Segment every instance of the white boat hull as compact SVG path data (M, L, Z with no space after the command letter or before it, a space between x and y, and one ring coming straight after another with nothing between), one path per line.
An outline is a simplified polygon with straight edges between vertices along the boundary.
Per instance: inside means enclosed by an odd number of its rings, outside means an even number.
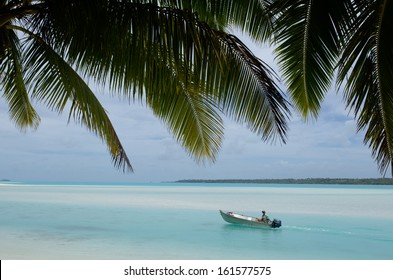
M262 222L257 219L257 218L240 214L238 214L231 212L225 212L221 210L219 210L222 217L226 222L234 224L238 224L251 226L263 228L277 228L281 226L281 221L275 219L275 220L267 222Z

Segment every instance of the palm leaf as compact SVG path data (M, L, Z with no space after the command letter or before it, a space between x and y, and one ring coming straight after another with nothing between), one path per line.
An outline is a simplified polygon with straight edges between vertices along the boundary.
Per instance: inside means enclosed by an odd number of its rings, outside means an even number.
M228 30L228 28L237 28L246 33L257 42L261 42L269 39L272 31L271 23L266 4L264 1L252 0L191 0L175 0L177 1L170 0L168 1L161 1L161 6L170 6L185 10L192 11L201 22L205 22L213 29L223 31Z
M112 124L111 123L104 109L88 86L76 72L54 51L40 38L30 33L31 36L27 38L24 44L25 64L28 69L26 73L28 83L32 86L33 98L44 102L48 107L62 113L69 101L71 104L69 116L86 126L90 130L95 133L105 141L112 156L115 166L127 170L132 170L132 167Z
M221 39L223 54L223 59L226 59L225 69L231 69L230 71L222 72L217 72L221 69L215 69L216 73L209 73L208 75L214 78L211 83L215 84L219 90L218 101L221 105L223 111L240 123L245 123L254 132L262 136L262 140L273 140L277 137L285 143L286 139L287 126L286 121L290 114L289 105L283 95L274 82L272 74L272 70L256 57L252 53L239 39L234 36L219 32L215 35Z
M214 103L201 96L199 97L186 91L182 94L165 93L158 95L151 95L147 101L148 104L152 109L155 115L162 119L167 125L170 131L174 134L177 141L185 148L187 152L195 158L197 162L203 162L206 160L215 161L216 156L221 146L223 138L223 126L221 117L217 113Z
M390 39L393 31L393 6L390 1L356 1L351 13L356 15L347 27L348 37L340 63L338 80L340 84L346 83L344 96L348 106L355 114L358 119L358 130L366 130L364 141L369 145L382 173L385 174L389 165L392 169L393 155L393 78L393 44Z
M322 1L302 0L276 0L270 7L273 16L275 35L275 41L278 45L276 51L280 67L295 106L298 110L306 119L309 115L316 117L320 108L320 104L333 79L335 64L338 56L339 48L339 34L342 14L346 12L344 8L343 1L339 0Z
M22 18L29 15L37 13L42 11L43 5L37 1L25 1L22 0L18 1L3 1L3 3L0 3L1 14L0 19L0 27L6 26L16 19Z
M21 59L21 51L19 45L19 40L13 30L10 30L2 26L0 30L2 41L5 41L8 46L4 54L0 59L0 73L8 73L4 75L1 83L3 94L9 105L9 113L11 120L13 120L18 128L23 129L27 127L37 128L39 124L40 119L30 102L30 99L25 86L23 67Z

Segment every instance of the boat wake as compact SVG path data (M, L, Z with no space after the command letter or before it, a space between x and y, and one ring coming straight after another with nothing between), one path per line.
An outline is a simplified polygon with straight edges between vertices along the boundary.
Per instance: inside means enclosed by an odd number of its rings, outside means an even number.
M350 231L342 231L333 229L325 228L312 227L300 226L284 226L281 228L285 229L301 231L313 232L320 233L322 232L336 234L351 235L354 233Z
M369 240L377 240L387 242L393 242L393 236L389 233L381 232L371 229L364 229L360 231L358 228L355 232L346 230L348 231L338 229L326 228L317 227L297 226L292 226L289 225L281 227L284 229L302 232L317 233L332 235L338 235L346 237L357 238Z

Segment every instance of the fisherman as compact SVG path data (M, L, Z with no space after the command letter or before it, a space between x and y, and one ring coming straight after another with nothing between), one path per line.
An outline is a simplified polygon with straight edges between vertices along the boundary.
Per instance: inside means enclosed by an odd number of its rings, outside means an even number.
M269 218L266 214L266 212L264 209L262 212L262 216L260 220L259 218L260 221L265 223L269 222Z

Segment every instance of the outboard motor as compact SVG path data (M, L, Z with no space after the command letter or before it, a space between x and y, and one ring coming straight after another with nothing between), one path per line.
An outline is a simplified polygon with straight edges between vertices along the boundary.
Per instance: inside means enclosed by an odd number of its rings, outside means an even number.
M277 228L281 227L281 220L274 219L272 223L272 228Z

